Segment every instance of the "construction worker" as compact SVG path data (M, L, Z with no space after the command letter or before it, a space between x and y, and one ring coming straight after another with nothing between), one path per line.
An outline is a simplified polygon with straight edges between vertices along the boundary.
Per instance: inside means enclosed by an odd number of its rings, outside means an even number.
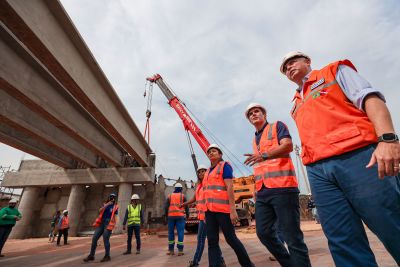
M137 203L140 199L138 194L133 194L131 198L131 204L129 204L126 210L123 223L123 230L126 230L126 224L128 224L128 229L127 250L122 254L125 255L131 254L132 239L133 233L135 233L136 243L136 254L140 254L141 245L140 232L140 226L144 223L144 219L142 205Z
M4 257L5 256L1 253L4 246L12 229L15 225L17 220L18 222L22 217L21 213L19 211L16 207L17 202L18 202L15 198L11 198L8 204L8 207L5 207L0 210L0 257Z
M390 113L386 105L384 96L367 81L357 73L355 66L348 60L335 61L319 70L311 70L311 57L301 52L290 52L283 59L280 70L287 78L298 85L293 101L294 105L291 114L297 125L302 145L302 158L307 170L312 192L324 233L327 237L330 251L337 266L377 266L374 254L371 251L363 223L378 237L395 260L400 266L400 183L399 172L400 150L399 138L395 133Z
M248 157L244 163L254 167L255 184L254 195L256 202L255 216L256 220L256 229L257 235L261 242L273 255L280 264L285 267L296 266L296 267L311 266L307 247L304 241L304 237L300 227L300 217L299 194L298 184L293 164L289 154L293 150L293 146L290 134L286 125L279 121L271 123L267 122L267 112L264 106L257 103L251 103L245 111L245 116L256 129L255 136L253 142L253 154L244 154ZM279 229L287 246L287 250L278 234Z
M188 216L189 212L188 207L185 208L181 205L187 200L182 192L182 183L176 183L174 187L174 192L168 196L165 206L165 212L168 218L168 250L167 255L174 255L175 240L175 236L174 231L176 226L178 237L177 247L178 249L178 256L184 255L183 249L185 244L183 244L184 238L185 216Z
M203 165L199 165L197 169L197 173L198 181L195 188L195 194L192 199L184 203L183 202L183 206L188 206L196 202L196 208L198 212L198 216L199 222L197 240L197 246L196 251L193 257L193 260L189 262L189 267L198 267L200 263L204 248L206 238L207 234L207 229L205 221L205 204L203 188L202 182L204 177L205 172L207 171L207 167ZM218 246L220 257L220 262L221 262L220 266L225 266L225 263L219 246Z
M91 249L89 254L84 260L84 262L94 261L95 257L94 258L98 239L103 236L104 245L105 249L105 255L101 261L102 262L106 262L111 260L110 253L110 242L109 240L113 230L118 220L118 205L116 202L116 194L113 193L109 195L107 200L99 210L99 215L96 219L93 225L95 228L94 234L92 240Z
M64 210L63 213L64 214L60 217L57 225L58 231L57 246L60 246L61 237L63 234L64 238L64 245L66 245L68 244L67 239L68 241L68 237L69 223L68 210Z
M220 260L219 239L219 229L221 229L227 242L235 252L241 266L249 267L254 266L249 257L246 250L241 242L236 236L234 226L239 220L235 205L232 180L233 176L233 170L230 164L222 160L222 151L217 144L211 144L207 150L207 155L211 163L211 165L205 173L203 181L203 185L205 204L204 208L207 227L209 266L214 267L221 266Z

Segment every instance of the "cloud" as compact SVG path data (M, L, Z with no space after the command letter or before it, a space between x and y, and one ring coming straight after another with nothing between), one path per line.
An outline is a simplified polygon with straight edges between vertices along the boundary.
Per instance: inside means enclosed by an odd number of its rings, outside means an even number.
M249 102L261 102L267 106L270 120L283 120L288 126L295 142L299 143L296 127L289 115L295 86L279 73L279 67L282 56L290 50L300 50L310 54L314 68L319 68L332 61L345 58L352 60L361 74L385 94L398 133L400 129L400 108L398 104L400 93L396 86L400 69L400 20L398 16L400 9L398 1L359 0L353 1L254 1L249 2L239 1L116 1L64 0L62 3L86 42L140 129L144 129L146 104L143 95L146 77L158 72L187 105L227 147L243 160L242 153L250 151L253 130L242 114ZM152 134L151 146L164 167L157 166L157 172L168 172L169 176L193 179L194 173L183 127L174 111L168 106L162 93L155 86L153 99ZM200 162L208 162L196 144L194 145Z

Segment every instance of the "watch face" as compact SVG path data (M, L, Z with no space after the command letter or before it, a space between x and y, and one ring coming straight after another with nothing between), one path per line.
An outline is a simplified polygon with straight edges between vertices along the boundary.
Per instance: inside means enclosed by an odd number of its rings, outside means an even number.
M392 133L385 133L387 134L383 134L382 137L383 140L391 141L392 140L396 140L396 136L397 138L396 134Z

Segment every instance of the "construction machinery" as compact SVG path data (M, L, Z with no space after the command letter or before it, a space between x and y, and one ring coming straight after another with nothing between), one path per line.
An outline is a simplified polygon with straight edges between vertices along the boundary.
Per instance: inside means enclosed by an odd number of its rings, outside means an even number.
M174 109L182 121L186 132L191 153L193 164L197 174L197 166L198 168L196 157L192 145L189 133L193 136L196 141L205 154L207 154L207 148L209 147L210 143L201 130L189 114L184 104L168 86L159 74L153 76L146 79L150 82L149 96L146 114L147 120L144 134L145 138L147 132L148 142L150 137L149 135L150 127L149 119L151 115L151 110L152 88L153 84L156 83L168 100L168 104ZM249 225L252 217L254 217L254 208L251 210L248 200L253 197L254 187L254 177L252 176L246 176L233 179L233 188L234 190L236 207L241 225ZM197 229L198 222L197 217L197 211L194 207L190 207L190 211L189 218L186 222L186 229L189 231Z

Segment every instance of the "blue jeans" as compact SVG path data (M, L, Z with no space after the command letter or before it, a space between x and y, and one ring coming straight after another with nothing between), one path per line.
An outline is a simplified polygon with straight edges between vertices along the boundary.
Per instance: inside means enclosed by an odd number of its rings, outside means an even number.
M136 243L136 250L139 251L140 251L141 247L140 230L140 225L128 225L127 230L128 235L127 244L127 251L130 252L131 252L132 242L133 232L135 233Z
M304 242L303 234L300 228L299 198L297 193L288 193L286 194L278 194L256 199L256 211L255 215L256 221L256 229L257 235L261 242L274 256L281 265L281 266L286 267L294 266L299 267L305 266L309 267L311 265L308 253L308 249ZM278 231L280 231L283 238L278 237ZM283 241L287 243L288 251L284 245Z
M193 258L193 262L196 266L197 265L200 263L204 248L207 235L207 226L205 222L206 221L201 220L199 223L197 241L197 246L195 254ZM220 248L218 245L218 248L220 256L220 262L224 262L222 255L222 253Z
M94 257L97 245L97 242L100 237L103 236L104 245L105 249L105 256L110 256L110 244L109 240L112 233L112 231L107 229L108 223L102 223L101 225L96 228L92 239L91 250L89 255Z
M208 247L209 267L215 267L219 266L221 261L219 243L219 229L221 229L224 235L226 241L230 246L234 250L239 262L242 267L249 267L254 266L251 262L246 250L240 240L236 236L234 227L230 219L230 214L226 213L212 212L209 211L205 212L207 228Z
M363 221L373 233L375 233L398 264L400 266L400 184L399 177L393 176L379 179L376 165L370 169L365 168L376 146L370 145L342 155L322 160L307 166L309 180L323 230L328 240L328 244L336 266L358 266L362 267L377 266L376 260L370 248L363 224Z
M183 246L184 236L184 231L185 221L184 217L168 217L168 248L169 252L174 250L175 242L175 237L174 230L176 225L176 227L178 236L178 240L177 245L178 251L183 251L184 245Z

